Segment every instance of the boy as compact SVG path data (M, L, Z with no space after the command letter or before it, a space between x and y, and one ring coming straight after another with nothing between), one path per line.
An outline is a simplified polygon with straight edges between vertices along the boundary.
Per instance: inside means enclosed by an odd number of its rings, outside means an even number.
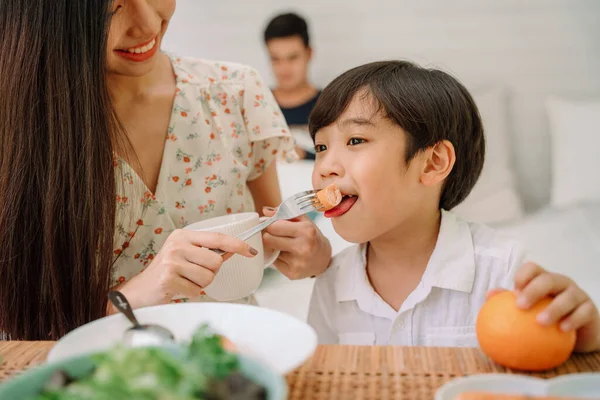
M519 269L525 255L520 247L487 227L462 221L449 211L464 200L475 184L483 166L485 144L482 124L476 105L467 90L456 80L442 71L424 69L408 62L390 61L368 64L352 69L334 80L323 92L310 118L309 129L315 143L316 159L313 175L313 187L320 188L335 182L344 196L341 204L326 213L338 234L348 241L358 244L337 255L326 272L317 278L309 311L309 322L317 331L320 343L375 345L477 346L475 327L476 316L490 288L520 289L520 305L527 308L545 295L556 295L555 301L538 317L541 324L563 320L562 328L578 330L577 350L588 351L600 348L600 317L588 296L569 279L527 264Z

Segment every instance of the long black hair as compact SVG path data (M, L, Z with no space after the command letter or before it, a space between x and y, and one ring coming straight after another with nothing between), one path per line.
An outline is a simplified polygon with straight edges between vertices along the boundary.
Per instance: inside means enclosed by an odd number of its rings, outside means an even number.
M111 14L111 0L0 0L0 330L14 339L55 339L80 325L105 315L107 295L111 280L112 247L115 221L115 182L113 170L113 151L119 139L119 125L110 101L106 80L106 46Z

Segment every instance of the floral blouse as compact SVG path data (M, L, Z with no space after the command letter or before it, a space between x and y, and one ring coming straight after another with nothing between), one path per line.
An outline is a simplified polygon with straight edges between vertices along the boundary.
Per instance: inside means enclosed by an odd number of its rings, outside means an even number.
M293 140L279 108L270 91L253 68L237 64L171 57L177 86L169 128L165 135L166 142L156 192L151 193L133 169L122 158L114 157L117 185L113 277L114 284L122 283L140 273L154 258L171 232L197 221L227 214L254 210L254 203L246 182L256 179L277 157L291 162L297 159Z

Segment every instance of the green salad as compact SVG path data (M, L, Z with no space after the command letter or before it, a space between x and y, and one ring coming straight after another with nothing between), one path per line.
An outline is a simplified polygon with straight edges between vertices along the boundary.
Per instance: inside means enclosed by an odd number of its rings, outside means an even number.
M203 326L195 333L190 344L175 351L159 347L131 348L117 347L105 353L93 356L95 370L88 376L74 381L61 370L53 376L36 400L99 400L120 399L143 400L183 400L266 399L266 392L263 387L251 381L239 372L239 361L237 356L223 348L221 337Z

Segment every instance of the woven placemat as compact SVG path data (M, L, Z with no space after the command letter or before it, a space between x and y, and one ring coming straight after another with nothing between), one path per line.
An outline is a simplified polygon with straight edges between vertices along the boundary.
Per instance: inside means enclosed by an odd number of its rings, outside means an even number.
M456 377L481 373L499 372L514 373L493 363L477 349L471 348L392 347L352 346L319 346L313 356L302 366L287 376L290 399L342 400L351 399L363 400L408 399L432 399L438 388L448 381ZM27 369L43 363L54 342L0 342L0 355L4 360L0 366L0 383ZM576 354L568 361L556 369L532 375L547 378L577 372L600 372L600 352L584 355Z
M396 347L327 346L320 346L310 360L287 377L290 390L290 399L316 399L320 400L341 399L377 400L382 399L433 399L438 388L453 378L467 375L496 372L515 373L491 362L479 349L471 348ZM576 354L568 361L556 369L530 375L546 378L577 372L600 372L600 353L582 355Z
M41 364L45 361L48 353L54 344L54 342L30 342L8 341L0 341L0 374L0 382L8 379L18 373Z

